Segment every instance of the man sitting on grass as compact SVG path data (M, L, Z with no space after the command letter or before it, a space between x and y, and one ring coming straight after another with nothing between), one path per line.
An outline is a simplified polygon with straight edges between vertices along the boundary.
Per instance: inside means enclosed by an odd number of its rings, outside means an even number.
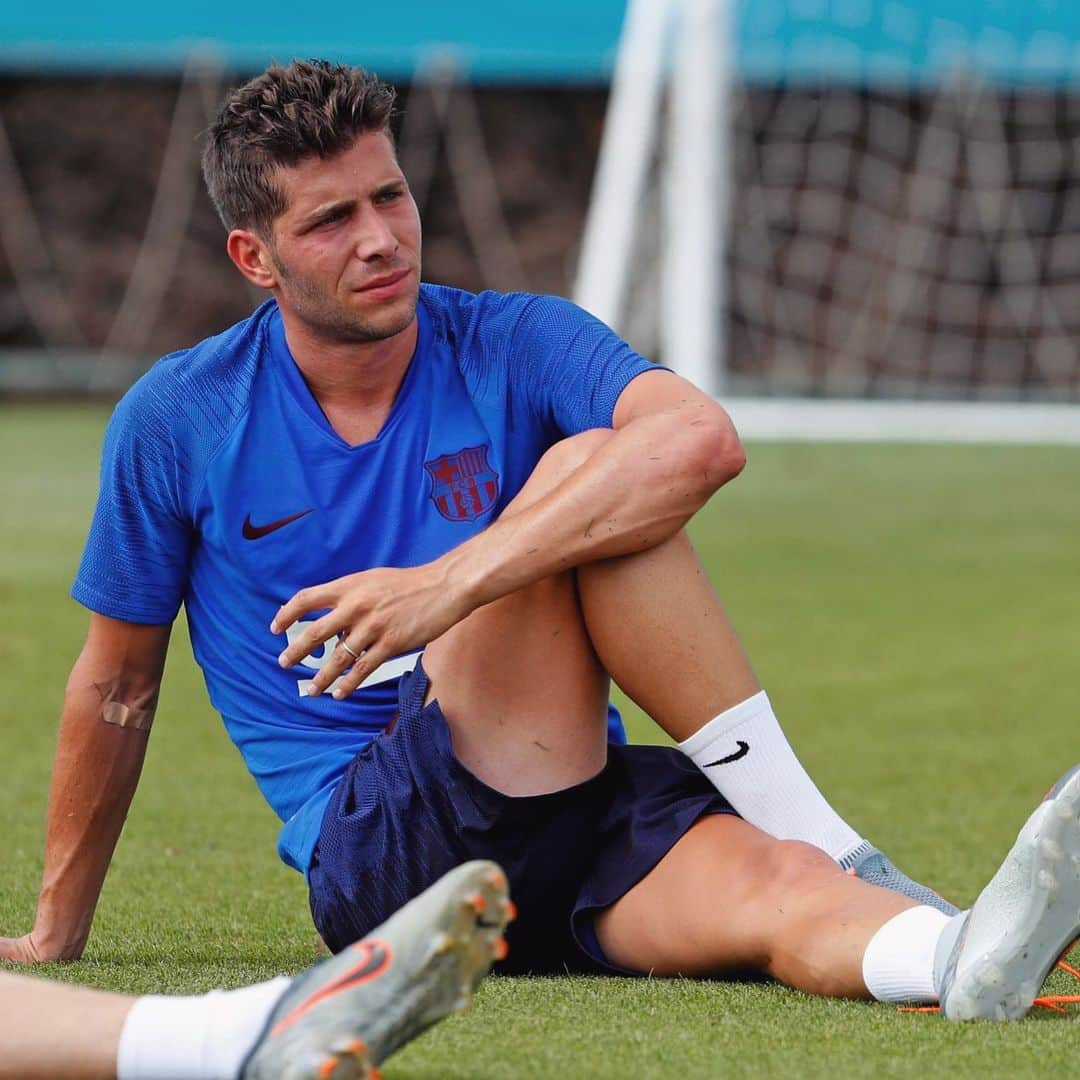
M73 594L92 611L89 639L70 677L50 804L45 874L34 932L0 944L0 956L26 961L79 956L140 769L173 621L182 602L211 697L266 797L284 821L279 852L307 876L315 925L334 950L365 934L460 861L491 857L505 866L519 906L505 971L710 975L754 969L811 993L939 1003L949 1018L1023 1016L1055 958L1080 934L1080 775L1070 773L1035 815L969 917L907 878L835 813L800 766L685 535L684 525L744 464L743 448L724 410L676 374L650 364L578 307L548 296L477 294L420 283L420 222L389 133L393 91L362 70L316 62L274 67L230 95L210 133L203 168L238 270L273 297L235 328L162 360L125 396L108 427L98 508ZM607 701L613 678L681 747L624 746Z

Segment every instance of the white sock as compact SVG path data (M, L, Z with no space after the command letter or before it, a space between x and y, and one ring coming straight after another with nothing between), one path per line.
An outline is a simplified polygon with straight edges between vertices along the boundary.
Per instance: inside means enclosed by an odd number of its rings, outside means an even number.
M870 940L863 957L862 972L865 985L873 997L879 1001L899 1003L932 1003L938 1000L936 964L939 943L948 926L964 916L950 917L929 906L919 906L901 912L884 924Z
M286 976L271 981L232 991L216 991L196 997L171 997L149 996L139 998L127 1016L121 1034L117 1064L117 1080L236 1080L243 1063L263 1029L273 1008L291 982Z
M796 757L775 716L767 694L763 691L723 712L678 745L691 758L744 819L778 839L797 839L818 846L839 862L862 846L870 847L830 806Z

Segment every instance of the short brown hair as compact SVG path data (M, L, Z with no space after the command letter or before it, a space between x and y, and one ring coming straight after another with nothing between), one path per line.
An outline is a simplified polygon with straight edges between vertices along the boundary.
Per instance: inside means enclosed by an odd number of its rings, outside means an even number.
M274 171L313 156L328 158L348 148L359 135L373 130L389 133L396 95L394 88L362 68L335 64L321 59L271 66L263 74L231 92L210 129L202 160L203 175L212 201L226 229L249 228L269 238L273 219L286 210L285 197L272 180Z

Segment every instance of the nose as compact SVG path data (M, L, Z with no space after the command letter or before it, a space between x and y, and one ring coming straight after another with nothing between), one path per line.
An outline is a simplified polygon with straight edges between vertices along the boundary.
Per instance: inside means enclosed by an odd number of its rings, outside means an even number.
M358 232L356 238L356 252L358 257L363 260L391 258L398 251L399 243L389 224L376 208L368 207L365 213L360 216Z

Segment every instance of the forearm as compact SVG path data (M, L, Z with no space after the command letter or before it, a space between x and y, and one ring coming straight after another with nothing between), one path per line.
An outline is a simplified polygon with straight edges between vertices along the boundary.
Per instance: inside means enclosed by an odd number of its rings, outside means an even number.
M65 699L48 806L44 873L34 930L35 943L46 959L77 959L85 945L100 891L139 778L147 743L146 716L151 715L157 694L157 683L139 686L115 675L96 676L81 662L73 670Z
M728 416L716 404L673 374L641 375L616 403L614 429L597 429L553 447L499 519L482 532L431 563L409 568L374 568L300 590L279 609L270 625L274 634L287 633L296 622L322 609L325 613L310 619L279 656L279 664L288 668L334 637L341 639L310 684L310 694L321 694L332 686L335 697L347 697L385 660L432 642L479 607L553 575L594 560L616 557L654 547L675 534L721 485L739 473L746 458Z
M550 492L520 508L515 504L487 529L443 557L446 578L458 584L471 598L472 606L480 606L552 574L598 559L614 557L654 547L683 527L717 489L740 472L745 459L735 430L712 414L687 422L686 416L675 410L641 417L616 432Z

